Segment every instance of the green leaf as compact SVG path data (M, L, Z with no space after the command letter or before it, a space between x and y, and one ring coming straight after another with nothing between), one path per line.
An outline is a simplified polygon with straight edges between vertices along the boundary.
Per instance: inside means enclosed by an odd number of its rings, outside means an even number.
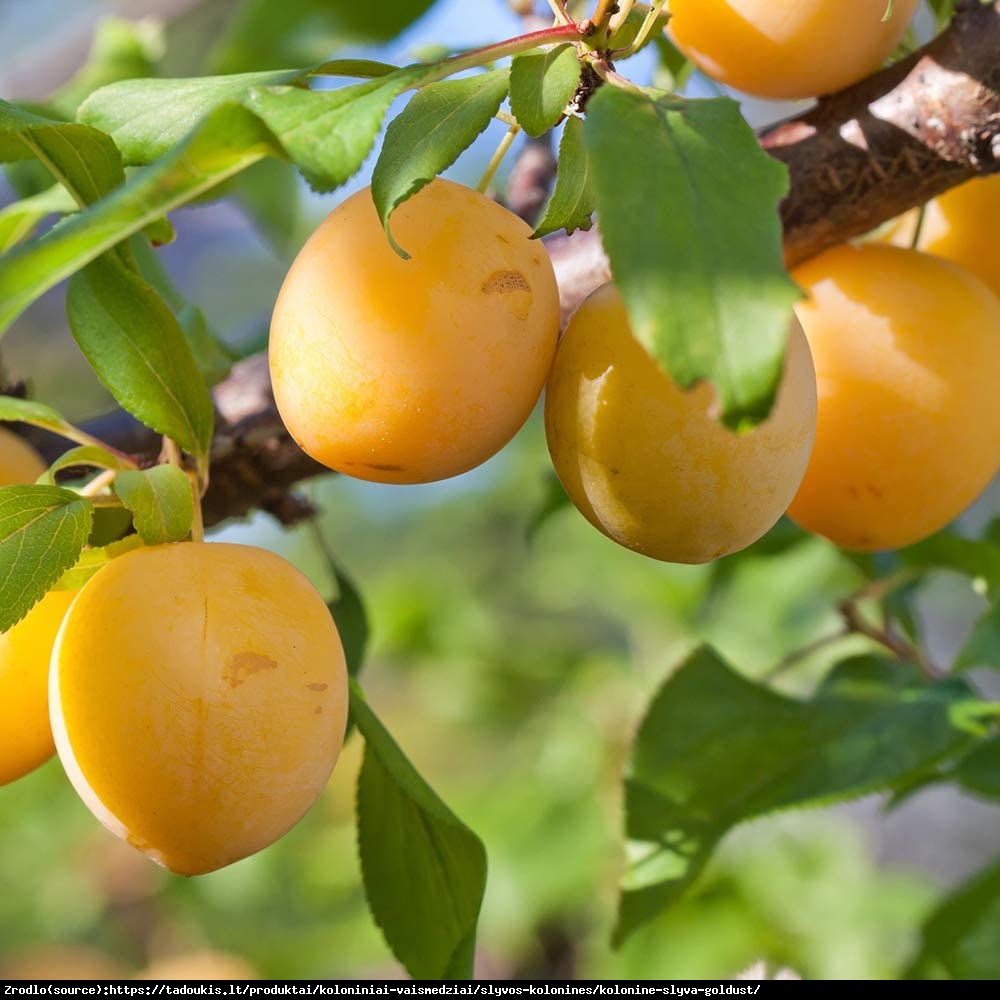
M430 84L416 93L403 111L388 125L382 149L372 176L372 196L389 240L404 259L410 256L391 239L390 216L397 206L417 192L453 162L488 126L507 92L508 70L502 69L465 78Z
M148 546L180 541L188 537L191 531L194 513L194 504L191 482L181 468L165 463L146 470L121 472L115 477L114 490L132 514L136 530Z
M903 565L922 570L949 570L969 577L992 603L1000 598L1000 545L988 540L975 540L963 538L948 532L941 532L923 541L897 552Z
M143 542L139 535L131 534L126 537L104 545L86 549L81 554L77 562L59 577L52 589L69 590L79 590L101 569L113 559L131 550L142 547ZM113 511L117 513L124 513L120 508L95 509L95 515Z
M56 184L46 190L15 202L0 210L0 253L5 253L18 243L29 237L37 226L50 214L66 214L76 211L78 206L68 191L61 184Z
M590 166L586 149L583 143L583 122L577 118L571 118L566 121L560 142L557 177L552 195L541 220L535 230L534 237L542 237L563 228L568 234L578 229L587 230L591 229L594 206L590 178Z
M367 743L357 793L358 838L364 884L373 916L398 960L415 979L471 979L477 922L486 882L486 856L482 843L445 805L413 767L365 701L360 688L351 681L351 715Z
M978 619L969 638L959 652L954 663L953 671L960 671L976 667L988 666L1000 670L1000 605L991 608Z
M967 790L984 797L1000 800L1000 736L994 736L982 742L960 761L956 767L946 776L950 780L957 781Z
M55 480L55 474L63 469L83 466L111 470L120 470L135 469L135 464L126 456L113 453L102 447L94 445L86 445L70 449L58 458L49 468L41 481L52 486Z
M295 69L186 79L147 79L122 81L97 90L80 106L78 117L80 121L110 134L127 165L146 164L158 159L183 140L212 112L225 104L242 102L255 88L292 83L303 78L304 70Z
M331 561L330 565L338 590L337 596L327 604L337 626L345 653L348 672L351 677L357 677L363 664L369 638L370 629L366 610L362 598L353 581L339 566Z
M960 681L922 687L901 664L863 656L843 662L810 702L786 698L737 674L709 648L695 651L654 697L634 744L625 789L627 833L638 855L625 880L615 937L617 944L678 899L699 874L722 837L737 824L778 809L823 804L891 787L922 773L940 759L965 749L972 740L970 719L984 707Z
M510 67L510 96L511 110L522 128L529 136L538 137L557 124L579 86L581 70L575 47L565 43L543 52L530 52L515 56Z
M55 409L39 402L0 395L0 422L19 422L31 424L60 435L72 438L78 433L75 427L63 418Z
M39 486L11 486L0 489L0 632L5 632L20 620L44 595L63 572L77 560L87 539L92 521L92 506L90 501L69 490L43 485Z
M314 189L321 192L331 191L355 174L371 150L389 106L396 96L426 73L425 67L412 67L378 79L351 85L337 90L317 92L290 88L257 89L251 92L245 104L264 122Z
M96 374L124 408L157 432L171 437L185 450L202 459L207 453L213 430L214 414L211 398L175 317L156 291L115 256L105 255L72 278L67 295L67 311L73 335Z
M382 43L392 39L429 9L436 0L381 0L376 4L363 5L325 0L244 0L230 19L228 28L214 55L216 65L224 72L302 64L317 61L339 46Z
M94 521L87 544L95 549L107 546L122 539L133 531L132 514L122 506L106 506L102 504L94 507ZM138 535L131 536L138 539ZM88 550L84 550L85 557Z
M85 211L81 211L39 239L19 247L0 260L0 332L4 329L38 296L125 239L176 208L192 200L270 154L281 155L270 134L257 118L242 108L223 107L213 113L192 136L157 163L136 173L123 185Z
M644 93L603 86L588 103L582 138L590 156L591 179L604 243L615 279L628 309L635 336L683 388L705 379L715 384L723 421L732 426L763 419L770 410L780 376L793 303L801 295L784 270L777 204L788 189L787 169L762 151L736 102L728 99L688 100L653 91Z
M111 139L100 131L83 125L59 122L25 111L0 99L0 162L36 158L72 193L78 204L92 203L125 179L120 155Z
M924 925L921 952L905 975L906 979L945 979L994 981L1000 978L1000 949L996 946L1000 938L1000 861L996 861L984 870L976 874L951 895L937 908Z

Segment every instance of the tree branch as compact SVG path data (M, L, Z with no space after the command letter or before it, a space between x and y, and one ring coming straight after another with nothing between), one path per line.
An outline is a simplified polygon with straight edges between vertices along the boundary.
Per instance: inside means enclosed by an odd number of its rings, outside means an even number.
M850 239L974 176L1000 170L1000 1L984 6L975 1L963 4L949 29L914 55L842 92L824 99L804 115L770 128L761 135L762 147L788 165L791 188L781 207L786 258L790 267L830 246ZM261 506L287 522L303 512L287 498L290 486L323 470L298 449L279 420L270 390L264 355L241 363L215 393L220 419L213 448L211 485L204 504L207 525ZM597 231L552 237L547 243L559 282L564 320L587 294L610 276ZM116 414L87 429L131 453L152 455L158 451L159 440L129 419Z
M767 130L761 137L762 146L789 167L791 189L781 208L786 259L790 267L835 244L870 231L878 225L972 177L1000 169L1000 2L984 7L977 2L963 7L947 31L910 57L844 91L823 100L805 115Z

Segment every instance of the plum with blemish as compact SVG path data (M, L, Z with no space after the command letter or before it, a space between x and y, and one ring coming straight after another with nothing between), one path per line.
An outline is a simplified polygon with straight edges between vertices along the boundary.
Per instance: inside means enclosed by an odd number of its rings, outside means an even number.
M410 258L402 258L387 241L368 188L346 199L320 226L304 246L286 277L273 313L269 347L271 378L279 413L292 436L309 455L330 468L358 478L389 483L418 483L444 479L473 469L497 452L515 435L538 401L556 348L559 318L558 290L547 251L521 219L480 193L449 181L435 180L399 207L391 217L392 236Z
M306 812L323 789L337 759L345 733L348 701L346 664L338 631L320 594L294 566L269 551L235 544L186 542L134 550L114 560L87 583L73 603L58 634L52 656L49 698L54 741L69 778L90 809L108 829L172 871L189 875L212 871L264 848L286 833Z

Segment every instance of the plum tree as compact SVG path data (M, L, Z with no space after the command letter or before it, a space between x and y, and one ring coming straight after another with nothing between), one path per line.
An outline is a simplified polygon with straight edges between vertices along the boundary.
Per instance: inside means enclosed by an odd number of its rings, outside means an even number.
M412 256L406 261L390 247L367 188L347 199L322 223L303 248L289 272L273 312L269 348L272 383L281 418L303 450L330 468L359 478L390 483L419 483L451 477L483 463L513 437L538 401L555 348L559 318L558 290L545 247L529 238L532 231L521 219L472 189L437 179L400 207L391 218L394 237Z
M916 249L940 256L962 266L982 279L996 294L1000 296L1000 256L996 252L996 240L1000 227L1000 175L971 180L947 191L926 204ZM913 210L898 220L885 235L894 245L908 247L912 246L919 217L919 210Z
M776 3L771 0L671 0L668 30L677 47L707 75L724 84L761 97L787 99L812 97L837 91L865 77L887 59L902 36L914 12L917 0L895 0L887 18L888 0L798 0L794 3Z
M744 548L765 533L784 513L806 468L816 424L816 386L808 347L797 322L792 325L784 375L770 417L748 433L734 433L715 420L713 387L704 383L687 392L681 390L633 337L625 308L617 289L610 282L591 294L572 317L561 339L546 392L545 415L547 440L554 467L574 504L594 526L622 545L661 560L699 564Z
M52 657L50 698L52 727L60 759L78 792L103 825L167 868L188 875L212 871L268 846L296 823L320 794L336 762L346 728L347 674L339 634L321 597L299 571L276 554L251 547L222 543L179 543L133 550L109 563L84 586L59 631Z
M798 268L793 275L809 295L796 309L812 350L818 382L818 426L812 458L788 514L799 524L851 550L878 550L910 545L944 526L964 510L989 483L1000 464L1000 411L995 400L1000 377L1000 301L978 278L950 262L912 250L871 243L833 248Z
M467 470L502 447L532 408L554 358L545 421L554 464L582 513L615 541L656 558L697 563L737 550L762 535L798 493L802 506L850 506L834 489L800 487L816 432L817 382L805 333L791 318L795 289L785 269L994 164L1000 3L925 3L918 30L954 22L908 60L757 136L734 102L675 90L685 70L663 34L665 2L549 2L550 26L534 20L543 5L519 3L521 34L399 67L380 60L400 51L350 51L362 38L387 39L428 12L429 0L399 0L376 6L314 4L307 26L291 4L227 3L209 53L172 51L204 18L166 28L164 62L123 24L67 89L22 105L0 102L0 152L19 200L0 213L0 332L65 278L68 327L98 380L145 431L115 416L74 428L48 399L5 400L3 415L61 435L76 445L41 483L2 491L0 616L8 629L52 581L99 570L67 612L50 664L50 728L70 777L96 815L117 834L177 873L208 872L269 844L310 807L338 756L345 716L344 654L323 602L288 565L262 552L202 543L202 528L261 506L290 523L309 512L287 489L318 469L292 441L338 472L394 483L436 480ZM704 572L641 565L616 584L663 622L617 627L602 563L560 541L528 581L508 500L542 471L516 461L504 467L503 494L455 497L407 534L434 558L400 572L408 503L379 521L373 584L372 620L396 633L391 660L428 661L432 689L475 707L469 731L491 729L495 683L538 704L539 663L576 685L563 666L580 663L607 714L609 743L582 731L596 768L623 761L622 717L636 697L590 672L634 636L651 663L680 640L721 639L737 662L703 647L669 669L631 743L619 800L635 866L624 876L618 914L585 913L586 924L614 924L616 946L653 920L679 921L704 902L702 870L732 826L788 807L836 802L876 788L908 793L929 774L976 789L995 756L995 707L970 684L957 684L918 647L910 588L928 566L962 571L988 597L997 553L990 528L976 541L945 532L921 552L857 560L792 530ZM509 790L479 767L451 811L406 758L410 713L399 744L379 717L379 669L371 706L359 685L349 687L357 734L356 841L367 902L391 950L414 978L472 976L487 875L486 851L461 814L483 817L479 785L516 806L517 761L537 758L535 739L517 751L499 725ZM880 441L879 473L902 468L908 494L876 515L892 526L995 467L996 419L981 409L996 357L949 314L968 311L970 281L954 279L949 310L925 308L936 274L900 295L937 320L903 362L889 307L864 302L840 345L822 343L821 404L844 390L842 423L860 440L830 479L856 476L855 457ZM680 46L722 81L769 96L811 97L858 80L889 56L915 0L778 3L674 0L672 30ZM373 153L372 184L323 222L292 268L274 312L270 365L233 355L166 272L192 244L184 206L231 195L279 255L296 236L293 169L323 194L353 182ZM485 191L506 153L530 136L505 193L516 212L536 220L558 264L560 303L544 245L494 202L434 177L491 132L499 142L478 187ZM353 553L313 524L352 670L363 663L369 629L363 601L337 565ZM583 829L575 798L592 784L555 763L538 772L535 820L509 808L519 830ZM973 891L927 923L916 968L934 968L984 934ZM248 867L239 906L281 873L285 902L302 911L296 878L337 870L297 838L268 864ZM867 367L850 387L837 365L869 321L877 379L917 410L887 414ZM567 930L565 898L528 912L525 939ZM547 725L586 706L568 686L570 699L531 730L561 759L578 759ZM955 664L993 660L992 617L983 616ZM230 302L271 312L234 280L209 310L234 334ZM482 622L485 572L503 617L465 641L465 622ZM556 319L612 274L625 302L610 285L585 302L557 348ZM141 901L152 913L156 885L177 888L125 845L106 837L151 876ZM368 523L364 492L350 491L337 531ZM888 657L850 657L847 633L862 634ZM624 64L637 52L661 56L652 87L645 62L634 79ZM677 963L651 968L622 952L619 973L677 973ZM468 650L491 674L454 687ZM339 888L325 878L305 898L329 930L321 891ZM585 854L573 838L550 842L554 856ZM404 713L425 676L407 668ZM820 276L812 287L817 311L836 281ZM756 429L728 431L761 416L777 389L777 407ZM19 865L36 896L43 863ZM27 781L8 796L13 814L33 792ZM873 496L883 487L868 475L846 483ZM787 941L769 932L770 950L792 964ZM488 946L499 970L528 967ZM944 377L921 357L951 352ZM982 328L996 329L997 311L981 300ZM107 911L136 899L108 888ZM824 977L803 945L804 976ZM525 703L505 700L523 730ZM995 979L994 954L973 971ZM263 973L294 969L273 955ZM889 285L881 258L865 268ZM466 501L485 517L453 517ZM164 953L161 927L145 957ZM171 79L178 65L204 76ZM852 439L834 426L834 450Z
M19 622L0 636L0 785L4 785L25 775L47 761L55 752L49 719L48 692L48 675L50 658L57 633L76 591L53 589Z
M46 464L41 457L22 437L0 426L0 486L14 485L34 482L46 469Z

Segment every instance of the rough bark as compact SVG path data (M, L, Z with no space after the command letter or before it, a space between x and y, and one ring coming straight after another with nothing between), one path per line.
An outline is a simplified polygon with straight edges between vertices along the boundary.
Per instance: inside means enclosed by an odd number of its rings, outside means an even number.
M770 128L761 135L762 147L789 166L791 189L781 207L787 263L792 266L830 246L852 238L974 176L1000 171L1000 2L984 5L965 2L948 30L914 55L846 90L823 99L806 114ZM295 519L304 509L287 495L291 485L322 470L293 443L276 414L264 356L241 363L215 393L220 420L213 448L212 482L205 500L206 524L263 507L285 521ZM596 230L547 240L560 285L563 318L610 273ZM127 418L116 414L91 428L96 434L134 453L156 453L159 440Z

